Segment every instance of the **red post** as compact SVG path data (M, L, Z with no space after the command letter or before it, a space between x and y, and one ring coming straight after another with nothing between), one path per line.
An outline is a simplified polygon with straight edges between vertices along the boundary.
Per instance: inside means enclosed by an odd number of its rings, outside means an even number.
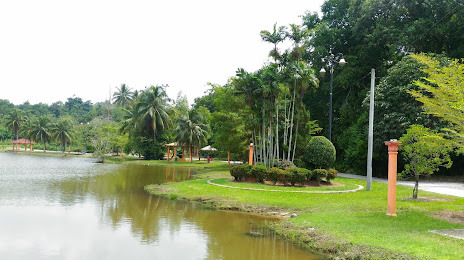
M388 163L388 187L387 208L387 216L396 216L396 192L397 170L397 161L398 147L403 143L397 142L394 138L390 141L386 141L385 143L388 147L388 152L389 156Z
M249 148L250 148L249 153L249 165L253 165L253 143L250 143Z

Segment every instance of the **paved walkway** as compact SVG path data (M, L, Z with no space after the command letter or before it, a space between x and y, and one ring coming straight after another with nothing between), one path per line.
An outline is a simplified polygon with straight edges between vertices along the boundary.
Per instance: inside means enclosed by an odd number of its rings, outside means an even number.
M454 182L448 182L426 181L419 181L419 190L437 193L439 194L450 195L460 197L464 197L464 183ZM354 175L355 174L338 173L338 176L342 177L355 179L366 180L366 176ZM412 181L398 181L397 184L412 187L416 184ZM372 179L373 181L387 183L388 180L374 177Z

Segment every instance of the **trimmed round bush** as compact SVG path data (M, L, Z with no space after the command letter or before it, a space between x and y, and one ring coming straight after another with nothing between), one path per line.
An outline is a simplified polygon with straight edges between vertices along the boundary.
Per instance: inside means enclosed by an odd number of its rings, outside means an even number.
M231 167L230 172L231 176L233 176L235 180L239 181L243 181L246 177L250 177L251 175L251 170L252 166L247 164L241 164L243 165L239 165Z
M308 165L312 165L316 168L327 168L331 166L335 162L336 156L336 151L334 146L326 137L320 136L315 136L308 142L303 159Z
M280 180L283 174L283 170L282 170L278 168L274 167L270 169L269 169L266 175L265 179L270 181L273 182L274 185Z
M285 160L281 160L283 161L279 161L275 163L274 167L284 170L288 168L292 168L296 167L294 163L293 165L293 162Z
M331 170L330 168L327 172L326 181L330 183L330 180L335 179L337 177L338 171L335 171L337 170L331 168Z
M312 178L318 182L319 184L322 178L326 178L327 174L327 170L323 169L314 169L312 172Z
M251 176L256 178L258 182L263 183L265 177L268 171L266 167L263 165L258 165L251 168Z
M230 168L230 172L231 176L233 176L235 180L239 181L241 178L241 174L240 165L235 165L237 166L233 166Z

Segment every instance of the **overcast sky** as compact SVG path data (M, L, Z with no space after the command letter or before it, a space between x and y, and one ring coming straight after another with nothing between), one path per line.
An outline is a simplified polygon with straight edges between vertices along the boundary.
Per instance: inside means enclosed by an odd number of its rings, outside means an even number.
M57 101L64 101L74 95L95 103L108 99L110 88L114 92L117 87L124 83L133 89L142 89L148 85L169 84L168 95L174 99L180 90L186 95L191 103L195 97L201 96L208 88L207 83L225 84L228 78L234 75L237 68L242 67L249 71L257 70L266 62L272 45L261 41L259 33L263 29L270 30L276 21L278 25L301 24L301 16L307 11L319 11L324 0L295 0L277 1L269 0L201 1L161 1L135 0L127 1L105 0L81 0L77 1L55 0L15 0L13 1L0 1L0 99L7 99L16 105L28 101L33 104L41 102L50 104Z

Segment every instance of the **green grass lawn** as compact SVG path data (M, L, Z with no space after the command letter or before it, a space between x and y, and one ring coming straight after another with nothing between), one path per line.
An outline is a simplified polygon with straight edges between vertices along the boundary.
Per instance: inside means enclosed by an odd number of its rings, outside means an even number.
M280 225L290 225L296 229L305 230L314 228L314 231L329 235L331 243L339 243L344 249L331 249L329 245L322 247L312 246L316 243L300 236L300 242L309 248L340 256L351 247L371 247L368 255L360 251L356 257L367 258L385 258L385 252L371 255L373 249L410 255L422 259L462 259L464 255L464 240L452 238L429 232L429 230L446 229L463 229L464 225L448 222L432 216L443 211L464 211L464 199L450 196L446 196L420 191L418 196L425 196L449 200L428 202L408 200L412 193L412 188L401 186L397 186L397 217L386 216L387 196L387 185L383 183L373 183L371 192L364 190L352 193L317 194L307 193L292 193L257 191L224 188L207 184L206 179L197 179L189 181L159 185L147 186L147 190L153 193L193 200L212 201L216 207L248 210L252 207L278 209L283 211L296 212L299 216L285 220ZM228 165L212 164L200 174L200 178L218 178L228 176ZM338 178L333 181L343 184L348 187L366 186L364 181L349 179ZM262 184L232 183L238 186L262 188ZM215 179L215 183L230 185L225 179ZM194 165L199 167L204 166L196 162ZM290 231L283 230L284 235ZM391 258L398 258L392 254Z

